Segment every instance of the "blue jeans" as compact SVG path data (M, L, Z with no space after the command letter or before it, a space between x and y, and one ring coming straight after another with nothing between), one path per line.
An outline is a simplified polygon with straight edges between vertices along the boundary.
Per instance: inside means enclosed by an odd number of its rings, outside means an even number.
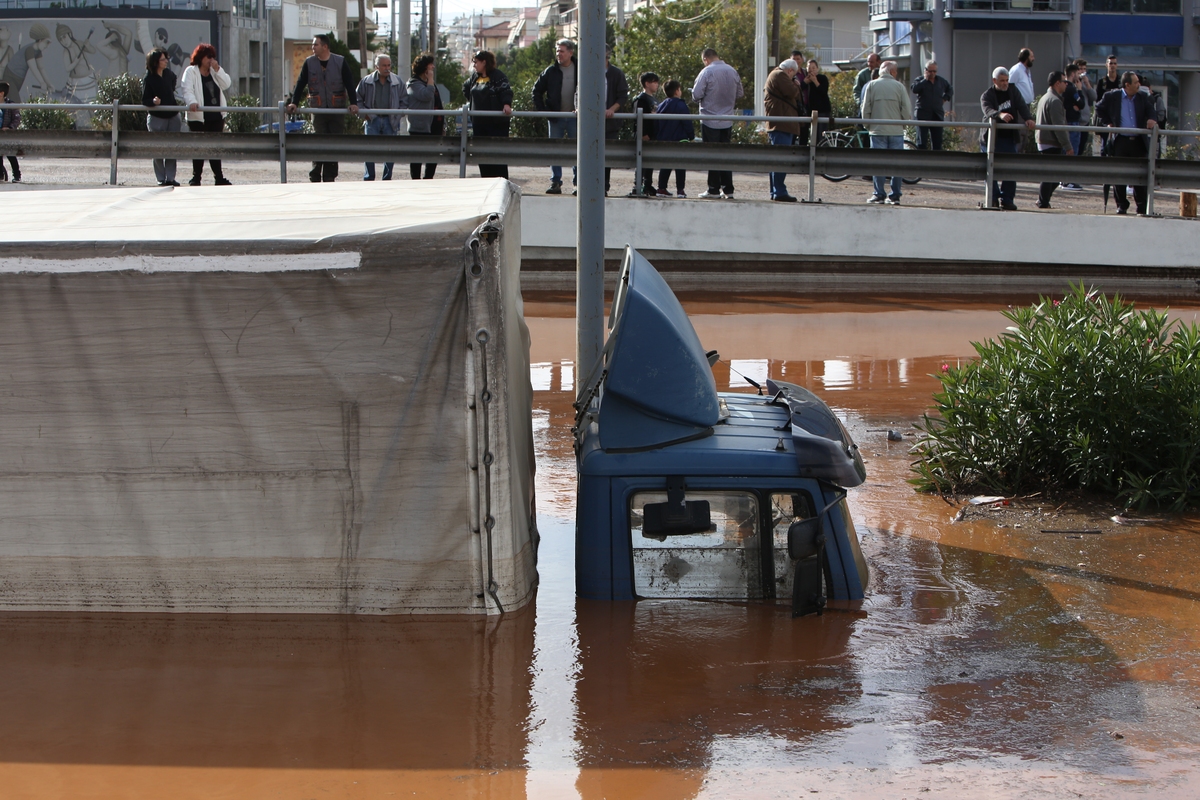
M1068 137L1075 155L1079 155L1081 147L1083 132L1068 132ZM1067 123L1070 125L1081 125L1080 121L1072 123Z
M366 122L364 130L366 135L396 135L393 119L398 121L399 117L384 116L380 115L372 118ZM369 162L365 164L364 181L375 181L375 162ZM392 179L394 163L389 162L384 164L382 180L387 181Z
M769 173L770 195L772 199L779 197L788 197L788 192L785 183L786 173L780 172ZM795 139L795 134L779 131L770 131L768 137L771 145L782 146L793 146Z
M885 198L885 182L890 180L891 188L890 199L899 200L902 194L902 179L898 176L885 177L881 176L873 176L874 196L878 198ZM904 150L904 135L878 135L871 133L870 138L870 145L872 149L887 149Z
M577 118L555 118L548 120L549 138L554 139L577 139ZM551 182L560 185L562 181L562 167L554 164L551 168ZM577 167L572 167L573 185L577 184Z

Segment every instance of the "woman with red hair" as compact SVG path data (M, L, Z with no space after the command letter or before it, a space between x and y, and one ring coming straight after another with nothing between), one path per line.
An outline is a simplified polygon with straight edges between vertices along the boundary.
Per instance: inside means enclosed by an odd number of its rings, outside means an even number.
M191 64L184 70L180 83L180 92L183 103L187 108L186 117L189 130L195 132L220 132L224 130L225 112L210 111L205 108L226 106L225 90L231 87L231 77L218 65L215 48L211 44L201 43L195 48L191 56ZM231 185L230 181L223 176L221 160L209 160L216 185ZM193 160L193 176L189 182L190 186L200 186L203 168L203 159Z

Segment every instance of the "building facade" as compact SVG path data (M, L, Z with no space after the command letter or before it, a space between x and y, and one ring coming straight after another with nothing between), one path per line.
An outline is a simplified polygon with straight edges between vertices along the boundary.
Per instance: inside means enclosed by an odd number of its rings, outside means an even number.
M1045 76L1075 58L1086 58L1093 81L1104 71L1104 60L1110 54L1117 54L1121 70L1137 70L1167 100L1169 125L1196 128L1194 114L1200 111L1200 0L870 0L870 22L878 53L898 61L909 75L919 72L926 59L935 58L943 75L955 86L954 113L959 120L976 121L982 118L979 98L989 84L993 67L1014 65L1020 48L1029 47L1035 54L1034 72L1039 93L1044 90Z

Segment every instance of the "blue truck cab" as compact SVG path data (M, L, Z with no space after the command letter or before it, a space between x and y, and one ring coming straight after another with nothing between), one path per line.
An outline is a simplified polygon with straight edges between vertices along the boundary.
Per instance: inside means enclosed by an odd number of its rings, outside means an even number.
M705 351L684 309L657 271L636 251L628 247L609 317L609 334L601 359L583 385L576 404L575 443L578 477L576 536L577 595L583 599L624 600L650 598L791 601L794 615L820 611L827 599L863 599L869 576L846 500L846 489L861 484L867 475L856 444L826 404L803 387L768 380L764 394L718 393L712 369L718 354Z

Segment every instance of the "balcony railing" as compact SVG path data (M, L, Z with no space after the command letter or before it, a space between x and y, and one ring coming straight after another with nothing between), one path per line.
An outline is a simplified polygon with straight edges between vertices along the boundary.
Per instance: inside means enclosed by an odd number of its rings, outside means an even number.
M298 5L299 19L298 25L328 30L334 30L337 26L336 10L320 5L303 3Z
M903 14L917 12L932 12L934 4L933 0L870 0L869 7L869 14L873 17L895 14Z
M1073 0L948 0L947 10L951 12L961 11L1006 12L1039 13L1053 13L1060 14L1073 12Z
M210 10L215 0L0 0L0 10L101 9L135 8L157 10Z

